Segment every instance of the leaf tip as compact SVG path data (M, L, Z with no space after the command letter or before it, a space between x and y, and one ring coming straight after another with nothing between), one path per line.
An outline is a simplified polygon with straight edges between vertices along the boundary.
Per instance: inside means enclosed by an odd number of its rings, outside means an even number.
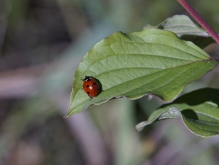
M142 131L145 126L149 124L147 121L143 121L145 122L142 122L138 124L135 126L135 130L139 132Z

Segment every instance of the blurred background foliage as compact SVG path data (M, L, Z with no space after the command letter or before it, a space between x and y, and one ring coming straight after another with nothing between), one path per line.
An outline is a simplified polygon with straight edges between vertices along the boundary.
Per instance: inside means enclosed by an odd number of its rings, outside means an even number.
M214 137L206 139L196 136L187 130L180 120L176 119L159 122L147 127L141 132L136 132L134 128L136 124L147 119L151 112L161 105L162 101L154 97L146 96L138 100L130 101L123 99L112 100L99 106L93 106L79 114L63 119L67 112L74 73L83 57L94 44L114 32L119 31L128 32L141 30L147 24L156 25L175 14L187 14L183 8L174 0L91 0L0 0L0 165L110 165L179 165L183 164L218 165L219 137ZM219 0L200 0L191 2L193 6L214 29L219 32ZM219 72L217 67L202 78L187 86L184 92L207 86L218 88ZM219 47L215 43L205 49L212 57L218 57Z

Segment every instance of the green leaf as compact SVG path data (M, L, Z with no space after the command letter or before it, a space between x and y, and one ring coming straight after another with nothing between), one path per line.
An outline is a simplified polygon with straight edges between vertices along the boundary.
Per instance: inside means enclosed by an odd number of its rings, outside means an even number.
M160 29L163 29L171 31L175 33L180 37L184 35L191 35L198 36L209 37L208 33L203 29L199 27L193 22L192 21L188 16L184 15L174 15L174 16L167 19L157 27Z
M203 48L209 45L210 44L215 42L209 34L202 28L201 28L192 21L188 16L184 15L174 15L174 16L167 19L162 23L155 28L161 29L168 30L173 32L179 37L184 40L191 41L201 48ZM149 28L151 28L150 25Z
M140 32L128 33L117 32L96 44L88 53L80 64L77 71L76 71L73 83L73 89L70 100L70 105L67 117L75 113L78 113L92 104L99 104L113 98L126 97L129 99L137 99L149 93L157 96L166 101L171 101L181 92L185 85L186 85L201 77L216 66L217 62L209 58L207 54L193 43L180 40L174 33L168 31L153 29L146 29ZM82 79L86 76L92 76L99 80L102 87L102 91L97 97L90 99L82 89Z
M162 106L152 113L148 120L137 125L136 128L138 131L142 130L145 126L153 123L153 122L165 119L178 118L182 118L185 124L189 130L196 134L200 136L207 137L217 135L219 134L219 89L205 88L204 89L200 89L184 95L180 97L173 102L169 104Z

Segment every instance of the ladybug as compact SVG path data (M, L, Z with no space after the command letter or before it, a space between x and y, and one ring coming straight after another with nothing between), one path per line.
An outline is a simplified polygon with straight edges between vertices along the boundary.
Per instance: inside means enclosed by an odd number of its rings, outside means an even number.
M101 91L101 87L99 81L93 77L89 76L85 76L85 78L83 80L83 89L86 94L91 98L96 97Z

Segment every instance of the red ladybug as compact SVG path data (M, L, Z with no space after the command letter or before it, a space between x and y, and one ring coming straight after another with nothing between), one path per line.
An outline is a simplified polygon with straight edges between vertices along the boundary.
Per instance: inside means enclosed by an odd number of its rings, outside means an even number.
M85 93L91 98L95 97L100 93L101 89L100 85L98 80L90 76L85 76L85 78L83 80L83 88Z

